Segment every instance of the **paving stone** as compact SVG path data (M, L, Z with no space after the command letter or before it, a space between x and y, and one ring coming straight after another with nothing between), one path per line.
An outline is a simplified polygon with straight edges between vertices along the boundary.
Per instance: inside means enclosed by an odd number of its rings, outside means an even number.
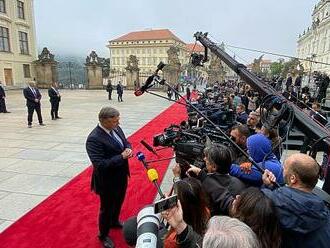
M42 195L49 195L53 193L67 182L68 182L68 178L65 177L51 176L33 175L25 174L18 174L0 183L0 190L11 192L31 194ZM0 203L1 209L2 207ZM0 214L0 218L2 217Z
M37 204L43 200L47 196L41 196L24 194L13 193L9 194L4 198L0 199L0 203L2 207L0 209L0 214L1 218L6 220L9 221L14 221L18 218L23 215L30 210ZM14 202L15 204L12 203Z
M41 90L43 97L41 102L43 119L46 126L38 126L36 115L34 115L32 128L27 128L27 111L21 90L7 92L7 109L13 113L1 115L0 128L1 132L0 141L0 232L40 202L89 166L90 162L85 150L85 144L87 136L98 123L98 112L104 106L113 106L121 112L121 125L126 135L129 136L156 116L173 103L145 94L141 97L135 97L132 91L125 91L123 104L116 101L108 101L105 91L69 90L62 90L62 100L60 104L59 115L64 118L52 122L49 115L50 109L47 90ZM17 209L10 210L17 206Z

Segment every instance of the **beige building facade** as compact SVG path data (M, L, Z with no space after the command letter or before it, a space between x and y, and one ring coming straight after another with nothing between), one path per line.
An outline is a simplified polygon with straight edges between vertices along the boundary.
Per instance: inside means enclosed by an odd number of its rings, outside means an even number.
M27 82L32 80L35 77L31 62L37 59L36 37L35 30L33 0L0 0L0 80L8 87L12 86L19 87L24 86Z
M299 36L297 49L297 54L299 58L309 59L325 63L330 63L330 0L320 0L318 4L314 8L312 15L312 25ZM312 63L307 61L301 61L303 65L306 72L316 71L320 71L326 73L330 75L330 65Z
M178 55L181 65L185 63L187 59L186 52L186 44L176 36L168 29L163 29L159 30L152 30L132 32L110 41L107 46L110 51L110 59L111 69L114 70L124 72L127 65L127 61L130 55L135 55L137 58L140 72L145 73L153 72L160 61L167 63L168 56L167 52L172 45L178 48Z

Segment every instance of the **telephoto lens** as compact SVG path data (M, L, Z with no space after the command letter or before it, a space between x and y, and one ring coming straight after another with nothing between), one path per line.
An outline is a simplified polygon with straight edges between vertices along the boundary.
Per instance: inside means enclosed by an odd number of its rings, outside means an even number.
M155 248L157 247L157 243L160 221L160 214L154 214L154 207L152 206L148 206L144 208L138 213L137 220L137 240L136 247L139 248Z

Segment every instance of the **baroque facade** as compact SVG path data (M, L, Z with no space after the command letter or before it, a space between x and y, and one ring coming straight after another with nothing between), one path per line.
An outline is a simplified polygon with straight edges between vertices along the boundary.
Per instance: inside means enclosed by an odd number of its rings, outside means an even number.
M33 0L0 0L0 80L7 86L23 86L26 82L31 81L34 77L34 71L32 67L32 63L37 57L37 50L36 45Z
M153 72L160 61L168 63L167 59L168 59L167 51L173 46L178 48L178 54L181 65L186 62L186 44L176 36L168 29L162 29L160 30L154 30L131 32L115 39L111 40L107 46L110 51L110 59L111 69L115 69L117 71L125 71L128 59L133 54L138 60L140 72L145 73Z
M312 25L305 30L300 34L298 39L297 54L299 58L309 59L325 63L330 63L330 0L320 0L318 4L314 8L312 15ZM320 71L326 73L330 76L330 66L328 65L312 63L308 61L300 61L305 69L305 72Z

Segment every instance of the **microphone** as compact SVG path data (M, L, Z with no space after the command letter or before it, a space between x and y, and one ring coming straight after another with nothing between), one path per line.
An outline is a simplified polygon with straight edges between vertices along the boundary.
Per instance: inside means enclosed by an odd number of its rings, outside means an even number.
M151 85L154 80L155 75L156 76L154 73L153 75L149 76L142 87L141 87L134 92L135 96L139 96L143 94L146 90L153 86L154 85Z
M134 94L135 96L139 96L143 94L145 91L153 86L152 84L154 81L157 76L158 78L158 72L164 68L165 64L162 62L161 61L158 65L156 70L153 75L149 76L145 82L143 86L136 90L135 90Z
M155 149L144 140L141 140L140 142L146 149L154 154L158 157L159 157L159 156Z
M158 180L158 173L153 167L151 170L150 168L147 172L148 178L150 182L153 182Z
M136 155L138 160L142 162L144 166L147 171L147 175L150 182L152 182L155 186L161 198L165 198L165 196L161 190L161 189L158 183L158 172L153 168L149 168L149 167L146 161L145 162L145 157L143 153L142 152L138 152Z

